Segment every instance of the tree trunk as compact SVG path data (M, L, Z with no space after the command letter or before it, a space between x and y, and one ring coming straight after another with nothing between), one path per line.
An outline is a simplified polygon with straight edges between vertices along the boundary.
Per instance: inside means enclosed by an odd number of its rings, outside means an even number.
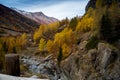
M6 68L5 66L6 70L6 74L7 74L15 76L20 76L20 68L19 55L15 54L8 54L6 55L5 56L5 64Z

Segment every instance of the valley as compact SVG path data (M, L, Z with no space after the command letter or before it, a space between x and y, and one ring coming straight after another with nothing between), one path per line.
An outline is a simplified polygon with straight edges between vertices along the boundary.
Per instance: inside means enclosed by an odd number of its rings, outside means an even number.
M89 0L85 8L85 12L82 17L76 16L71 19L67 17L61 20L57 19L53 17L46 16L43 12L29 12L15 8L10 8L0 4L0 80L4 80L4 79L8 78L8 80L120 80L120 0ZM17 73L20 76L16 76Z

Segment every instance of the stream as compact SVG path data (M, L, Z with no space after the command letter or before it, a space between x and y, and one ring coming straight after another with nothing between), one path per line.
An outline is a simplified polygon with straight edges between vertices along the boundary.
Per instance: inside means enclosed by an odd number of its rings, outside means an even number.
M52 60L52 55L50 55L45 58L35 58L37 57L22 55L24 56L21 56L20 60L22 64L23 64L28 67L29 70L33 73L42 74L48 76L50 80L58 80L59 78L59 73L60 75L59 70L56 63Z

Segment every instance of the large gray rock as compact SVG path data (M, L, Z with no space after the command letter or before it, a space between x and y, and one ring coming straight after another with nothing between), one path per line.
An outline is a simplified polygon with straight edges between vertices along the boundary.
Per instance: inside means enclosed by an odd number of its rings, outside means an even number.
M43 61L43 63L41 63L38 67L39 73L40 73L44 74L48 76L50 80L58 80L59 79L58 72L58 68L56 62L52 60L53 55L52 57L52 55L48 55Z
M97 58L98 62L98 69L101 71L99 73L103 75L103 78L109 80L110 79L119 80L120 78L120 64L119 66L120 62L120 54L118 53L120 53L118 49L108 44L103 43L99 43L98 46L98 52L99 54Z
M61 74L61 80L120 80L120 57L119 53L120 53L118 49L106 43L99 43L97 47L97 49L92 49L88 51L85 51L81 53L76 54L74 53L68 58L62 62L61 71L62 71Z

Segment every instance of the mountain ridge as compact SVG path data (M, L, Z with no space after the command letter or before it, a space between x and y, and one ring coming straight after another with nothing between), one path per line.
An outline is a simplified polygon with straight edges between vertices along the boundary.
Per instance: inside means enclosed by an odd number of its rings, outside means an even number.
M43 12L39 11L41 12L29 12L22 10L20 10L16 8L10 8L25 16L28 18L29 18L39 23L44 24L48 24L59 21L59 20L53 17L46 16Z
M23 33L24 32L29 33L33 32L36 28L38 28L40 24L35 21L28 18L24 16L13 10L8 7L4 6L5 5L0 4L0 28L1 26L0 30L1 34L3 32L7 34L9 33L4 29L6 28L13 31L18 32L22 32Z

